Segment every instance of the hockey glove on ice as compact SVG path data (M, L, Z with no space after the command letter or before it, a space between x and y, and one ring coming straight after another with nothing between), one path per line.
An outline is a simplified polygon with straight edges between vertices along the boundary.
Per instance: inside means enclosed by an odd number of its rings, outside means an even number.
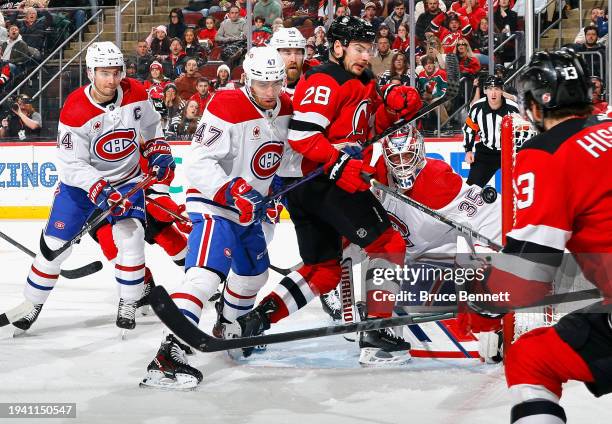
M121 193L113 187L105 179L101 179L94 183L89 190L88 197L97 207L105 211L111 208L111 214L114 216L119 216L123 214L133 206L130 200L122 197Z
M225 190L225 198L227 206L233 206L239 210L239 222L245 224L249 224L262 218L264 211L264 204L262 195L246 182L243 178L237 177L232 180L227 186Z
M336 156L335 154L328 163L324 165L324 169L330 180L335 182L338 187L350 193L354 193L358 191L364 191L369 189L370 185L366 182L362 176L362 172L371 173L370 167L361 160L353 159L348 153L338 152Z
M408 119L416 113L422 107L422 101L417 90L412 87L396 84L388 84L382 87L383 93L383 99L385 106L397 114L398 114L400 119Z
M150 140L145 143L142 155L148 162L148 169L152 174L154 171L159 182L169 177L173 172L176 166L172 155L170 146L164 141L160 139L153 139L155 140Z

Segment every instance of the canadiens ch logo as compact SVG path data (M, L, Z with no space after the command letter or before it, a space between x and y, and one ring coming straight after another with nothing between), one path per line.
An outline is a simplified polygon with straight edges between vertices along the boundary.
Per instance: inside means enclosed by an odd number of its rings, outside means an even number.
M59 230L63 230L65 227L65 223L61 221L55 221L54 226L55 228Z
M408 247L413 247L414 245L409 239L410 234L408 226L397 216L391 212L387 211L388 216L390 221L393 228L398 231L404 240L405 240Z
M231 249L226 247L225 249L224 247L224 254L227 258L231 258L232 254Z
M133 129L115 129L99 137L94 143L94 152L100 159L111 162L121 161L129 156L138 150L135 138L137 132Z
M251 166L251 172L259 179L264 180L273 176L280 165L283 153L283 143L278 141L270 141L260 146L252 157Z

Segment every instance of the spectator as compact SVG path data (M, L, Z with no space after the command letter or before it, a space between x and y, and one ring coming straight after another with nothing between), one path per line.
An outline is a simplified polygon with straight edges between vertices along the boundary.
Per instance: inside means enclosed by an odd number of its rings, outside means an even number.
M367 21L371 24L374 29L374 31L378 31L380 24L384 21L380 17L376 16L376 3L370 1L365 4L365 9L363 19Z
M178 95L183 99L187 99L196 93L196 87L198 79L202 76L199 72L197 62L195 58L190 58L185 61L184 72L174 82L177 88Z
M253 8L253 16L259 16L265 18L265 24L272 25L275 19L282 18L282 8L280 2L277 0L258 0L255 4Z
M8 38L8 32L7 30L5 21L2 12L0 12L0 44L4 43Z
M461 0L461 2L458 1L453 3L451 6L451 12L452 12L460 16L466 16L472 28L473 29L477 28L479 23L481 19L487 16L487 12L483 8L478 5L478 0Z
M149 47L146 40L141 40L137 42L136 50L136 54L127 59L136 64L136 78L140 80L145 80L148 76L150 64L155 60L149 51Z
M585 44L575 44L573 47L575 51L580 53L585 52L591 53L583 56L587 66L586 70L589 76L595 75L605 79L606 68L605 67L607 62L606 59L606 46L598 42L598 37L597 28L594 26L588 26L584 28L585 38Z
M579 30L575 38L574 43L579 44L585 44L585 28L591 26L597 25L597 21L599 17L604 16L604 11L600 8L596 7L591 10L590 18L590 22L584 27Z
M207 56L204 48L200 45L196 39L194 29L190 28L187 28L184 33L182 42L186 56L196 59L198 67L203 66L207 60Z
M15 24L9 24L8 31L8 40L0 45L1 60L9 63L10 71L13 77L17 76L24 71L27 63L30 59L30 52L26 43L23 41L19 31L19 27Z
M79 28L85 23L87 16L85 11L90 5L88 0L49 0L47 7L50 8L70 8L57 13L57 14L74 24L74 30Z
M424 13L420 15L416 21L416 25L415 29L416 37L421 40L426 40L426 33L430 31L431 21L439 15L445 16L441 8L438 0L424 0L426 3L426 9Z
M184 18L182 10L178 8L175 8L170 11L169 16L169 20L170 22L167 28L167 35L170 39L175 38L183 39L184 32L187 28L184 22Z
M265 19L260 16L255 17L255 25L253 29L252 36L252 42L253 46L265 46L269 41L272 36L272 31L269 27L265 25Z
M431 21L432 31L441 41L445 54L453 53L458 40L469 35L472 29L467 17L458 15L454 13L450 13L447 18L446 25L443 25L444 21L444 15L439 15Z
M42 119L40 114L34 110L29 96L22 94L17 97L15 102L11 107L9 115L1 121L2 126L0 129L0 137L18 137L21 141L30 137L39 135L42 127Z
M396 52L392 54L391 67L383 72L379 80L379 85L382 86L390 83L392 78L396 78L400 81L402 85L410 85L410 72L406 57L402 52Z
M181 74L183 70L187 57L181 40L175 38L170 41L170 53L162 63L164 70L164 74L169 78L173 80Z
M477 28L473 33L472 37L471 46L473 48L474 54L478 59L482 66L487 66L489 63L489 50L488 46L489 40L489 30L488 19L486 18L482 18ZM501 43L500 34L496 32L497 28L494 28L494 46L497 46Z
M474 55L468 42L465 38L460 38L456 44L454 52L458 59L459 64L460 72L462 76L467 76L473 78L477 75L481 68L480 64L478 60Z
M395 36L390 30L388 25L384 22L379 25L378 31L376 37L376 39L383 37L388 39L390 43L394 43Z
M315 28L314 35L314 42L316 51L319 58L322 62L327 62L329 57L329 45L328 41L326 37L326 31L323 26L319 26Z
M431 57L435 62L439 68L444 69L446 68L445 64L446 60L446 54L445 54L440 40L431 33L428 34L425 45L425 56ZM415 70L417 74L421 72L422 67L420 66ZM419 60L423 60L420 57Z
M328 19L323 26L324 26L325 30L328 31L331 24L335 18L342 16L350 16L350 10L346 7L344 5L340 4L336 8L334 12L334 19L330 20Z
M168 126L168 129L166 133L166 138L176 140L191 140L198 126L198 122L200 118L198 102L195 100L189 100L179 115L174 116Z
M327 58L324 60L319 56L314 42L314 38L312 37L307 40L306 49L306 54L305 56L306 60L313 60L327 61Z
M185 106L185 103L181 97L177 93L177 88L175 84L170 82L171 83L166 84L163 90L163 104L164 110L162 114L162 125L165 135L169 129L168 127L175 117L180 116Z
M198 41L206 50L210 51L214 47L214 43L217 33L216 25L215 20L212 16L208 16L205 20L205 28L200 29L197 35Z
M45 26L43 21L37 22L38 14L35 8L31 7L24 8L24 19L20 26L20 33L24 42L31 48L36 50L34 57L36 60L40 60L44 49L45 39Z
M392 52L391 52L389 39L385 37L379 37L377 41L377 52L372 58L370 62L372 71L376 77L380 77L385 71L391 68L392 64Z
M212 96L210 90L211 89L209 80L205 77L201 77L197 79L196 89L196 93L191 96L188 100L195 100L198 104L198 114L201 115L205 112L204 111Z
M160 25L156 27L153 27L150 34L146 39L146 41L149 46L152 55L156 60L161 61L165 59L170 53L170 41L167 35L167 31L165 26Z
M236 88L234 84L230 79L230 68L225 64L221 64L217 69L217 79L213 81L213 87L215 91L220 90L227 90Z
M405 12L405 6L403 0L396 0L394 4L394 9L392 13L384 20L384 23L388 25L390 32L395 35L396 34L400 24L404 23L404 24L408 25L409 21L409 16Z
M422 0L415 3L415 15L413 21L419 22L418 21L422 14L426 13L429 7L429 3L435 4L435 1ZM446 12L446 5L443 0L437 0L437 5L433 10L439 9L442 12ZM426 23L428 27L430 21ZM424 40L424 37L420 38Z
M392 50L398 51L408 55L409 51L410 42L409 35L409 29L407 24L400 24L397 31L396 36L392 44Z
M282 18L276 18L273 22L272 27L272 31L273 33L277 31L279 29L284 26L284 23Z
M239 16L240 10L237 6L231 6L228 13L228 17L221 23L215 38L215 41L222 44L234 43L238 41L246 40L246 23L244 19Z
M435 99L445 94L448 85L446 72L438 67L434 58L429 56L425 56L421 59L421 63L423 70L418 74L417 87L424 103L430 103ZM421 125L424 130L435 130L437 127L437 111L427 115L421 119ZM440 108L440 121L443 122L449 118L445 107L443 104Z
M163 102L164 98L164 93L163 91L166 85L171 82L168 78L163 75L163 68L160 62L154 61L150 66L149 75L143 84L148 93L149 99L155 108L160 114L165 113L165 106Z
M592 102L594 107L593 112L594 115L607 113L606 112L608 108L608 104L605 100L603 96L604 86L602 79L596 76L591 76L591 82L593 86L592 98Z
M498 7L494 13L494 20L495 26L501 30L501 32L507 36L517 31L518 27L518 14L510 8L510 0L499 0Z
M131 61L128 60L125 62L126 66L126 77L130 78L137 79L137 68L135 63Z

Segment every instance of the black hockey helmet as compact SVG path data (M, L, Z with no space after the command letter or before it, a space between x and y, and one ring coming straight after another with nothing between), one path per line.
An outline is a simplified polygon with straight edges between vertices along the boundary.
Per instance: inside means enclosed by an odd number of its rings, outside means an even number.
M493 87L498 87L503 89L504 85L504 83L503 79L495 75L489 75L486 79L483 86L484 88Z
M351 41L362 41L370 43L374 43L376 37L376 33L372 25L363 19L351 16L342 16L334 19L334 20L331 24L327 34L327 38L331 48L336 40L340 41L343 46L348 46Z
M549 52L545 51L534 53L526 69L521 75L519 82L523 99L523 108L528 109L528 99L533 99L543 110L548 111L568 106L575 106L590 104L592 95L592 87L585 71L586 65L583 59L570 48L563 48L557 51Z

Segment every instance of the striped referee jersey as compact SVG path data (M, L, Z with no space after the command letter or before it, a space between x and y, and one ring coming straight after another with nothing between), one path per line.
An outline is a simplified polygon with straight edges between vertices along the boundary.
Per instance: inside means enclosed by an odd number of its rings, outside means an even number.
M471 107L463 129L464 137L464 148L466 152L472 151L475 141L477 133L483 148L493 151L500 151L501 147L500 136L501 138L501 124L503 116L513 113L519 112L517 103L504 97L502 100L502 106L496 110L492 110L485 96L473 104Z

